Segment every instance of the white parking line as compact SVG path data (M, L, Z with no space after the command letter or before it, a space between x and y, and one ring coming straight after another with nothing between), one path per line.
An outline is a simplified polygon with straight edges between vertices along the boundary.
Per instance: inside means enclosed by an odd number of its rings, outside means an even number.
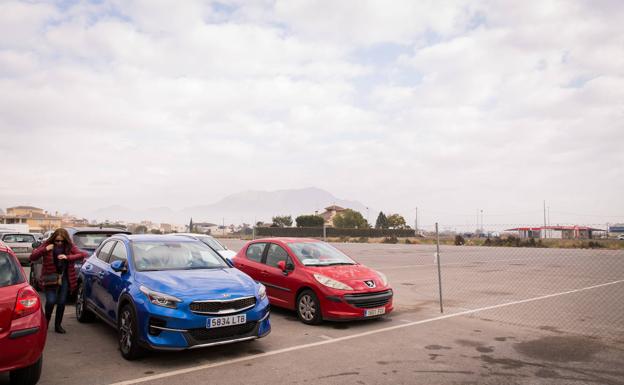
M412 326L419 325L489 310L520 304L532 302L585 291L617 284L624 283L624 279L611 282L542 296L495 305L460 312L403 324L388 327L322 341L289 347L254 355L224 361L216 363L200 365L183 369L176 370L111 384L112 385L131 385L151 381L213 368L248 361L280 354L349 340L395 330Z
M331 340L334 338L326 335L319 335L318 337L325 340Z

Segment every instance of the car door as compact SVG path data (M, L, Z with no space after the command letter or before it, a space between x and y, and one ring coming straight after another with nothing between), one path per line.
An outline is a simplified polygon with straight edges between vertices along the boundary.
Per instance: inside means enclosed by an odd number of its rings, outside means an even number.
M263 242L251 243L247 248L243 258L236 258L235 267L247 274L257 281L261 281L261 273L263 269L262 261L264 256L267 243Z
M108 261L110 257L110 253L115 245L116 241L114 240L110 240L105 242L96 254L96 258L90 258L87 263L84 269L88 276L87 298L96 306L98 310L105 314L106 308L105 304L106 296L102 284L102 280L106 273L109 267Z
M117 304L120 296L125 286L127 272L117 272L112 269L111 265L114 261L121 260L128 266L127 262L128 254L127 247L125 243L121 241L117 241L110 254L107 268L101 280L102 292L102 297L105 308L106 314L111 320L116 320L117 314Z
M294 269L294 265L287 251L279 245L274 243L269 243L267 249L265 258L263 259L264 265L261 272L261 281L267 288L267 294L272 302L277 305L285 307L290 307L294 302L294 296L296 292L296 283L292 275ZM279 261L284 261L287 266L291 266L293 270L285 272L278 267Z

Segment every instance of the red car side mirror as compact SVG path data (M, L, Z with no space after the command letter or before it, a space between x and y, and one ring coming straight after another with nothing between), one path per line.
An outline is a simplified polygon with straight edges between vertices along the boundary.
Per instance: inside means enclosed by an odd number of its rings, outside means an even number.
M280 270L282 271L286 271L286 262L284 261L278 261L277 265Z

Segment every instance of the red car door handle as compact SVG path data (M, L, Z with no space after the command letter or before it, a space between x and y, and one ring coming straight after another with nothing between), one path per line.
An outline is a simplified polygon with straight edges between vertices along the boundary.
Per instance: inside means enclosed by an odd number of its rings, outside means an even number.
M261 273L261 275L267 276L270 274L266 271L262 270Z

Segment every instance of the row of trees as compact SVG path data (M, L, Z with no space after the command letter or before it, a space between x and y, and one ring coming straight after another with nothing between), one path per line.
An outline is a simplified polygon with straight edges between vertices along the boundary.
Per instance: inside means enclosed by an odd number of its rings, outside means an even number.
M381 211L378 216L376 221L375 228L380 229L408 229L410 228L406 223L404 217L399 214L391 214L387 216Z
M336 215L333 219L333 225L337 228L372 228L360 212L350 209L346 209ZM387 216L382 212L380 212L375 225L376 229L409 229L410 227L406 225L405 218L398 214L392 214ZM325 222L324 218L318 215L300 215L295 219L297 227L322 227ZM272 218L272 226L277 227L292 227L293 223L292 216L277 216Z

